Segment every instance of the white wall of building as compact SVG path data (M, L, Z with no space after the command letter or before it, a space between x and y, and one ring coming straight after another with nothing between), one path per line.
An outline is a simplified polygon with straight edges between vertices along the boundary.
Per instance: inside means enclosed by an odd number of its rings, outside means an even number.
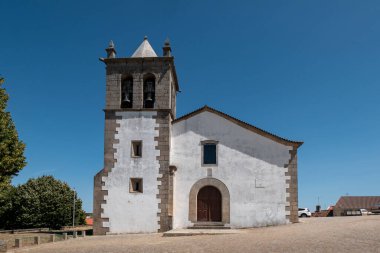
M154 130L158 125L153 117L157 112L117 112L117 116L123 117L116 122L120 124L115 139L119 139L119 144L114 144L114 147L117 151L115 155L117 162L107 177L103 178L104 183L103 190L108 190L108 195L105 196L107 203L102 205L104 209L102 217L109 218L109 222L104 223L105 227L110 227L110 233L123 233L156 232L159 227L157 222L158 202L155 194L158 194L157 181L159 166L156 156L160 156L160 151L155 149L158 141L154 141L154 137L158 136L158 130ZM130 178L143 178L143 193L129 193L129 187ZM131 158L131 140L142 140L142 158Z
M252 227L281 224L286 223L285 213L286 197L285 170L284 166L289 160L291 147L280 144L235 124L213 113L205 111L188 119L175 123L172 127L171 149L170 154L171 164L177 166L174 181L174 207L173 228L186 227L192 225L188 218L189 214L189 192L194 183L203 178L207 177L207 169L212 167L212 177L221 180L227 187L230 193L230 226L235 227ZM202 140L218 140L218 166L201 166L201 144Z

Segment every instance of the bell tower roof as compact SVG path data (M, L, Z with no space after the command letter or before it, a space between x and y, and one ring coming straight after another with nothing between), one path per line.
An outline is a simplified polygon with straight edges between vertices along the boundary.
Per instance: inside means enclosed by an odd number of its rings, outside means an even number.
M155 57L157 57L157 55L152 47L149 42L147 38L147 36L145 36L143 41L139 47L136 50L131 57L134 58Z

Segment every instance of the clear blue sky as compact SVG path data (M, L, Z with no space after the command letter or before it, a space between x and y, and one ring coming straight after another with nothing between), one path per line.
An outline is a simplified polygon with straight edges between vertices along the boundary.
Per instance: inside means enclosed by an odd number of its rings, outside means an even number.
M9 107L21 138L27 145L26 153L28 164L13 183L23 183L29 178L49 174L67 182L78 191L86 211L92 211L93 176L103 167L103 142L105 83L105 66L97 58L105 56L105 49L110 39L114 40L119 57L130 56L146 34L157 53L161 54L161 48L166 37L170 37L182 92L178 96L178 115L183 115L206 104L283 137L306 142L299 150L299 205L314 209L319 195L322 207L335 203L340 195L379 195L380 161L380 1L372 1L153 1L95 1L5 0L0 2L1 17L0 26L0 74L6 78L6 87L10 96Z

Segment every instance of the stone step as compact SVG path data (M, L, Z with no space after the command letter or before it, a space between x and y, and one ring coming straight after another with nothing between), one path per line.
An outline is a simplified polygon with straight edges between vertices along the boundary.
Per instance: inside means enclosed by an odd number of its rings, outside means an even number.
M221 222L200 222L196 223L192 226L187 228L190 229L231 229L229 228L231 227L227 226Z
M198 222L194 223L194 226L224 226L224 223L220 222Z
M192 227L188 227L188 229L232 229L228 226L194 226Z

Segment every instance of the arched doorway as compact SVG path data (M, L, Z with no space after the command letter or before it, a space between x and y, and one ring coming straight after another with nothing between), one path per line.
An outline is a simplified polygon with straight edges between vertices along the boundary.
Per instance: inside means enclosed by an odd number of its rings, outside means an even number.
M222 221L222 197L220 191L216 187L212 186L205 186L199 190L197 197L197 221L208 222L218 222Z
M197 199L199 191L204 187L208 186L212 186L218 189L221 194L222 201L221 202L221 210L222 208L221 221L222 223L226 224L230 223L230 196L229 191L227 187L223 182L215 178L210 177L206 178L203 178L194 183L190 190L189 195L189 221L193 223L198 223L197 216Z

